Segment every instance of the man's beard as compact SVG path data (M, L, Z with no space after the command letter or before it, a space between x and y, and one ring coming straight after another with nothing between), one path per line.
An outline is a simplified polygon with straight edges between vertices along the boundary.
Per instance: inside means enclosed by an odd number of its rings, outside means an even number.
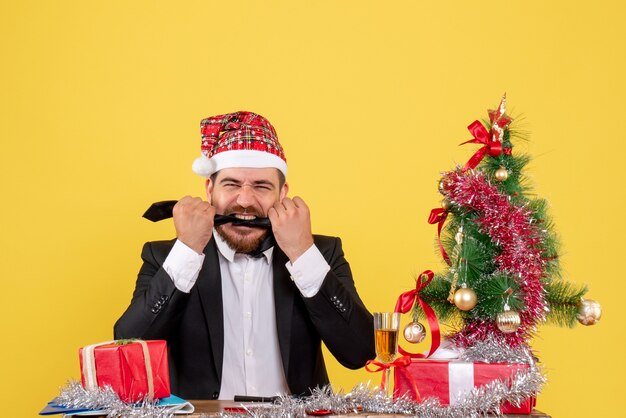
M268 236L268 230L264 231L263 234L257 237L252 237L248 235L243 235L235 234L225 230L225 225L216 226L216 229L221 238L226 242L231 249L238 253L242 253L246 254L250 253L258 248L263 240Z
M246 234L241 234L237 232L229 231L226 228L231 224L219 225L215 228L220 236L235 252L247 254L252 252L258 248L269 233L268 230L264 230L261 235L256 235L256 231L260 228L255 228ZM232 207L225 211L225 214L242 213L262 217L254 208L249 208L246 210L240 207Z

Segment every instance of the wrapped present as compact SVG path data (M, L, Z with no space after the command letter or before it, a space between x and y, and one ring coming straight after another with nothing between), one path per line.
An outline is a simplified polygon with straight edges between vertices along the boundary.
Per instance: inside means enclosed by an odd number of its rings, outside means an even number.
M477 363L454 361L426 360L414 360L405 367L395 367L394 372L394 396L398 397L407 394L417 400L422 400L433 397L438 398L442 405L457 405L472 388L481 386L498 379L505 380L513 378L518 371L525 371L529 369L529 364ZM530 414L536 402L536 397L525 399L519 406L507 403L503 403L500 408L502 413L511 414Z
M170 385L166 342L162 340L145 341L141 340L121 340L105 342L84 347L79 350L82 385L86 389L110 385L124 402L134 402L146 399L158 399L170 396Z

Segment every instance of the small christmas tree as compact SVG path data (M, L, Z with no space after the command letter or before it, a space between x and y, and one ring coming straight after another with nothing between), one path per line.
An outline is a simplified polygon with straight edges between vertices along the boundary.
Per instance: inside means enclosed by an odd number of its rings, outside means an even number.
M442 256L448 267L447 271L435 275L431 283L420 290L420 297L433 308L440 322L453 325L458 330L448 338L457 347L467 348L484 341L496 341L505 347L525 347L539 323L547 321L562 326L573 326L577 319L586 326L595 323L600 318L600 307L596 302L582 299L588 289L564 281L560 275L558 241L547 213L546 200L531 197L529 186L522 171L531 158L514 152L513 139L523 139L521 133L512 128L512 120L506 113L506 100L504 96L497 109L488 111L489 119L483 122L475 121L468 127L474 138L466 142L483 144L464 166L443 174L438 188L444 198L440 208L432 210L429 222L439 226L439 246ZM424 315L416 302L412 312L414 319Z

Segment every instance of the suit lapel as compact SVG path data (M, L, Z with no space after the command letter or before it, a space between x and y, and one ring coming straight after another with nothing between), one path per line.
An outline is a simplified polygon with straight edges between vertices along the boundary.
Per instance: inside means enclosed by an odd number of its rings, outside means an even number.
M282 252L278 246L274 246L273 259L273 274L276 321L280 351L285 375L287 378L288 372L289 358L291 339L291 323L295 293L295 287L285 266L288 260L287 256Z
M212 238L204 251L205 255L205 259L196 284L207 326L217 375L220 382L222 372L224 339L222 289L220 267L215 241Z

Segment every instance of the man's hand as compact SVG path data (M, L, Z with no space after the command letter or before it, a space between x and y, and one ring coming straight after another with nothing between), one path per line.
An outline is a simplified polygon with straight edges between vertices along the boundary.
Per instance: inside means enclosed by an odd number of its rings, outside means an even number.
M292 199L285 197L282 201L275 204L268 212L276 242L289 258L292 263L296 261L305 251L313 245L313 239L311 231L311 225L309 208L299 196Z
M215 213L215 208L208 202L204 201L198 197L185 196L177 202L173 209L173 218L178 240L179 240L199 254L202 254L204 249L212 237L212 232Z

